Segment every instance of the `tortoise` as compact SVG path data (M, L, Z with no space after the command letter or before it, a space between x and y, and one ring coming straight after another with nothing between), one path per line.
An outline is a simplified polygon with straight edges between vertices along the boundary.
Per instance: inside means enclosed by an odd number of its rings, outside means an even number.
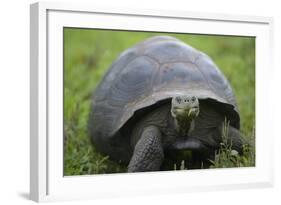
M212 60L205 54L177 39L169 36L155 36L145 40L126 50L114 61L93 94L88 124L90 138L95 147L102 153L108 155L111 159L128 165L128 172L158 171L164 169L164 162L170 162L175 160L175 153L186 150L192 152L192 163L196 169L200 164L205 163L214 156L215 151L219 148L222 141L222 130L226 119L229 125L228 138L232 145L232 149L241 154L243 145L240 132L240 117L234 93L226 78Z

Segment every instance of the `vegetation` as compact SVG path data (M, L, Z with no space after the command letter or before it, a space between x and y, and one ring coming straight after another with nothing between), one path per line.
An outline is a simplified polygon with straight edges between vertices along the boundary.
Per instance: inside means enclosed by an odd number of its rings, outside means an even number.
M220 168L241 167L246 167L253 166L255 163L255 155L254 138L254 131L251 136L247 136L247 139L243 139L249 141L246 143L244 143L243 150L243 154L244 155L240 156L237 151L232 149L232 144L227 139L228 136L229 122L225 122L224 125L222 135L222 142L220 145L220 149L216 152L215 159L213 160L209 160L214 164L210 167L213 168Z
M233 88L236 95L241 116L241 131L248 141L254 141L255 107L255 39L250 37L181 34L116 31L67 28L64 29L64 175L77 175L107 173L126 172L126 167L118 164L109 160L107 156L104 156L97 152L90 142L87 132L87 123L90 105L91 96L96 87L111 64L118 56L121 52L148 37L156 35L168 35L173 36L206 53L211 57L229 80ZM233 152L230 145L223 141L221 148L213 162L213 168L223 167L254 166L254 146L250 147L245 147L245 155L241 157Z

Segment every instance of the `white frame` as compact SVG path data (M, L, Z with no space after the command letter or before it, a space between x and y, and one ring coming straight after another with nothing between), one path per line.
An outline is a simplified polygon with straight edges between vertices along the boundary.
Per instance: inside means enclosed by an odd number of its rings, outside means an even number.
M30 26L30 48L31 52L30 113L31 118L30 137L30 199L37 201L45 201L134 195L141 194L162 193L230 189L237 188L268 187L273 185L273 133L268 133L271 128L270 122L266 122L263 118L267 119L268 113L274 112L264 112L265 108L274 110L272 106L266 98L270 89L270 74L273 68L272 61L273 40L272 36L273 19L268 17L242 16L219 14L186 12L146 10L114 8L97 8L93 5L81 5L58 3L44 3L31 4ZM257 137L256 152L257 162L254 168L198 170L191 171L121 174L63 177L62 172L62 138L54 137L62 133L62 27L69 26L94 28L119 28L131 30L169 31L165 24L169 25L171 31L215 34L256 36L256 121ZM190 26L188 31L182 24ZM267 133L267 141L263 136ZM150 181L150 185L148 187L146 181ZM101 21L92 21L97 19Z

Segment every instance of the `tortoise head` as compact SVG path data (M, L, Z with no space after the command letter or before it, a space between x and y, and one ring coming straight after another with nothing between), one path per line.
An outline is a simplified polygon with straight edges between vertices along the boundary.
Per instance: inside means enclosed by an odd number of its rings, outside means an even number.
M178 121L191 121L196 117L199 115L199 102L197 97L195 96L194 96L179 95L172 98L171 107L171 114L175 120L176 119Z

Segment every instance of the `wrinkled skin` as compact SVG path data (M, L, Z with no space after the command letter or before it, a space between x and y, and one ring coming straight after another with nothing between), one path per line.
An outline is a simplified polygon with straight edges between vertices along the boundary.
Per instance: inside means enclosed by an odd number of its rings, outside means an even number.
M132 142L131 144L134 149L134 151L128 167L128 172L153 171L161 170L160 168L164 159L164 150L179 137L186 135L191 132L194 126L193 124L194 119L198 116L199 112L199 104L198 99L194 96L177 96L172 99L171 105L165 105L148 114L142 119L136 125L132 133Z
M200 168L204 163L204 166L208 166L208 160L212 158L215 151L219 146L221 139L222 128L224 120L224 116L223 116L208 106L208 103L202 101L201 105L195 96L177 96L172 99L170 104L161 105L160 107L147 114L138 121L132 131L131 145L134 151L128 166L128 172L158 171L167 166L163 163L167 164L172 163L168 166L178 161L177 157L180 156L179 151L192 151L192 163L191 168ZM239 131L232 127L229 128L229 138L232 142L233 148L240 152L242 145Z

